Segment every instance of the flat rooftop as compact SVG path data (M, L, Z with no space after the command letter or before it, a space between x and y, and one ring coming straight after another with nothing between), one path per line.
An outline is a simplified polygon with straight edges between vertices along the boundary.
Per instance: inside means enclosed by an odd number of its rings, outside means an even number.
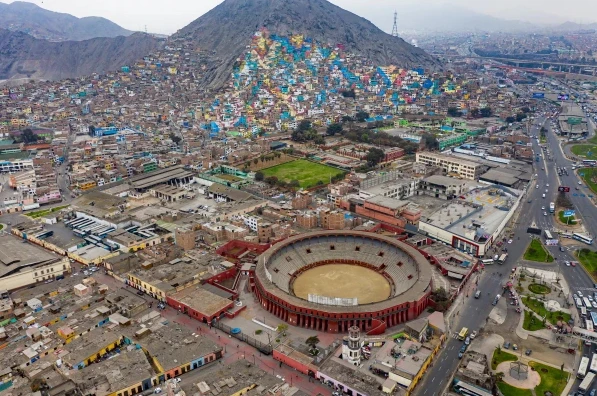
M186 170L181 166L168 167L170 168L161 169L145 174L136 176L130 179L130 184L136 189L145 189L160 184L166 183L173 179L179 179L187 177L193 177L193 173Z
M226 309L232 302L232 301L202 287L196 288L189 288L176 293L171 296L172 299L186 305L187 306L192 309L202 313L206 316L212 316L217 314L222 310Z

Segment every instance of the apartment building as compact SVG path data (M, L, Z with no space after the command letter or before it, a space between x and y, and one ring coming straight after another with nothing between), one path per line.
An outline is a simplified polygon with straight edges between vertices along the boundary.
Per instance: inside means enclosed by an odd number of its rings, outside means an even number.
M474 162L439 153L426 152L416 153L416 162L439 167L447 174L456 175L465 179L477 180L485 170L485 166Z

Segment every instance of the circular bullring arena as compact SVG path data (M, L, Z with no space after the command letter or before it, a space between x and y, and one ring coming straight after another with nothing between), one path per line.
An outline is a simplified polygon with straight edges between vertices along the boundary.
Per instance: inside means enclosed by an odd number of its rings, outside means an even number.
M427 299L431 291L432 267L422 254L412 247L394 238L373 233L356 231L323 231L297 235L277 243L259 257L254 280L254 291L263 308L292 325L310 328L314 330L328 332L346 332L351 325L371 334L380 334L387 328L417 318L427 306Z

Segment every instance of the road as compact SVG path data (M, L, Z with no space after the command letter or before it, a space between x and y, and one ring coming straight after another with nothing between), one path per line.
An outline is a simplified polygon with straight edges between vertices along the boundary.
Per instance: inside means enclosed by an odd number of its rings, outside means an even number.
M538 228L552 230L556 229L554 216L549 213L549 202L555 202L560 184L574 186L579 181L571 169L571 162L566 159L560 149L555 135L551 130L548 134L548 143L553 161L547 159L545 153L541 151L538 141L533 140L533 150L541 153L540 163L533 163L536 174L521 206L519 218L512 226L512 232L506 237L512 239L512 244L505 244L509 255L505 264L489 266L479 274L478 285L471 284L464 292L460 308L456 307L456 315L452 317L451 329L452 333L443 350L416 389L414 394L428 396L441 394L459 362L458 354L463 342L451 337L464 326L472 330L480 328L486 321L492 308L491 304L495 296L503 292L502 286L511 271L521 260L530 237L526 229L532 225ZM558 247L550 247L550 251L557 260L554 266L560 266L560 270L573 290L593 288L593 282L580 267L566 267L564 261L575 260L569 251L560 252ZM588 198L570 197L585 224L589 223L588 231L593 235L597 235L597 223L593 217L597 212ZM544 125L550 130L546 117L537 117L531 128L530 135L539 136L541 127ZM559 178L556 169L556 164L561 167L566 166L570 175ZM476 287L484 292L479 300L472 298Z

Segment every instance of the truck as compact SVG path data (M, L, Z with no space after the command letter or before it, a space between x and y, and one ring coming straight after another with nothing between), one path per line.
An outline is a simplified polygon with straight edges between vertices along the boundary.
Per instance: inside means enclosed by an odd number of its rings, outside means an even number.
M552 202L550 202L549 207L549 212L553 214L555 211L555 204Z
M501 297L501 295L499 294L497 294L492 304L493 306L497 305L498 302Z
M501 265L501 264L505 263L506 259L507 260L508 255L509 254L505 253L503 254L498 258L497 263Z

